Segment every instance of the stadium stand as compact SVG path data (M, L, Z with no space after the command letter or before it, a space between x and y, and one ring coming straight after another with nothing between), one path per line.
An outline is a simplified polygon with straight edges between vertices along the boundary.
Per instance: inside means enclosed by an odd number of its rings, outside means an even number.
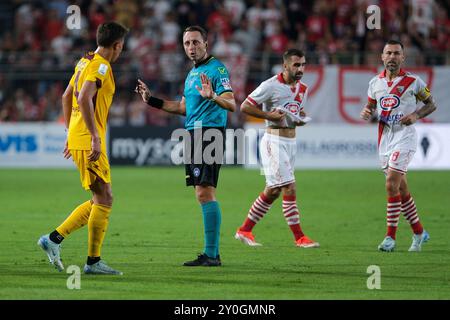
M121 0L33 1L11 0L0 2L0 122L33 121L62 121L60 98L77 60L84 53L95 48L95 32L98 25L107 20L120 21L131 29L123 56L113 67L116 75L117 95L110 112L111 122L116 125L161 126L181 124L182 118L169 117L164 113L148 109L133 92L136 77L140 77L162 96L176 98L182 91L182 82L189 66L181 47L181 33L186 26L194 24L205 26L209 31L209 40L212 46L211 52L225 61L230 66L235 94L239 104L255 85L272 74L274 65L279 64L278 57L287 47L295 47L306 51L309 64L316 65L378 66L380 53L385 40L392 38L403 41L408 55L408 66L450 65L450 3L444 0L335 0L296 1L284 0L233 0L215 1L203 0L151 1ZM368 33L365 25L367 17L366 9L369 4L377 4L381 9L384 29ZM81 9L81 30L66 29L67 6L77 4ZM232 125L240 125L245 119L237 112L229 118Z

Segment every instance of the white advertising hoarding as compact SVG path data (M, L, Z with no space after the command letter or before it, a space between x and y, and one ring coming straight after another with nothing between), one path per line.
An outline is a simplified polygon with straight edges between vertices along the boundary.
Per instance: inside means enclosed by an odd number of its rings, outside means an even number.
M51 123L0 123L0 167L47 167L51 168L58 167L74 167L73 161L64 159L62 152L64 147L66 136L63 124Z
M297 129L297 147L296 168L343 169L379 169L377 146L377 125L314 124L310 123ZM64 159L62 153L66 136L63 124L49 123L19 123L9 124L1 123L0 128L0 167L46 167L51 168L74 167L73 161ZM429 170L450 169L450 124L417 124L418 145L416 153L408 169L425 169ZM264 124L249 124L245 126L246 143L243 150L237 150L245 156L244 167L249 168L259 168L258 143L264 132Z
M411 169L450 169L450 124L433 124L429 125L416 125L418 144L416 153L409 167Z
M339 125L309 124L297 129L297 145L296 168L333 169L380 169L377 146L377 125ZM418 142L417 151L409 167L411 169L450 169L450 124L417 124ZM244 129L258 131L259 135L248 135L248 145L245 151L250 153L247 158L252 159L260 158L257 154L257 144L263 133L264 126L260 124L247 124ZM257 168L256 161L251 161L251 164L246 163L245 168Z

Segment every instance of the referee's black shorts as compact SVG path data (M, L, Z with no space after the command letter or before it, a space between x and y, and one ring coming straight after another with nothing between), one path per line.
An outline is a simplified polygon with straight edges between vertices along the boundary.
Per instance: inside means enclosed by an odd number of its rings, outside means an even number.
M189 130L190 141L185 141L185 146L184 150L188 152L190 149L190 157L185 158L186 184L188 186L193 186L200 185L217 187L220 169L223 161L225 146L225 128L221 127L216 128L206 127L199 129Z

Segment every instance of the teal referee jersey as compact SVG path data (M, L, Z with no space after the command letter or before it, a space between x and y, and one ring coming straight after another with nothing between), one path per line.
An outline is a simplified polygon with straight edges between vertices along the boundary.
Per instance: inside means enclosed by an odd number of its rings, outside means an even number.
M227 121L227 111L214 102L202 97L195 86L201 87L200 73L204 73L211 81L213 91L218 95L220 95L225 92L232 92L229 75L228 71L222 62L211 55L209 58L192 68L185 80L184 93L186 109L185 129L190 130L200 127L199 122L201 122L201 127L226 127Z

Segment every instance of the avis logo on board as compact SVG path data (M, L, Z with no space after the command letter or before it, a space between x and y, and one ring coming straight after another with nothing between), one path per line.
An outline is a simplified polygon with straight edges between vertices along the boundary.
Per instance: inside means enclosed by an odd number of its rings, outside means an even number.
M38 148L37 137L34 135L6 134L8 135L0 135L0 152L8 152L12 150L16 152L20 152L31 153L36 152Z
M393 94L391 95L382 97L380 100L380 105L382 110L386 111L390 111L396 108L400 105L400 99L397 95Z

